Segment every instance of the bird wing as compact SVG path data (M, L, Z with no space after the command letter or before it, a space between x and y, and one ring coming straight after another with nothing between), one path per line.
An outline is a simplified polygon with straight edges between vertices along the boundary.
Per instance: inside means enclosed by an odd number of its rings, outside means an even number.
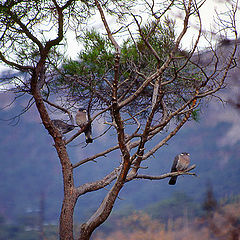
M75 126L74 125L70 125L61 120L55 119L56 120L52 120L52 121L56 128L58 128L59 131L64 134L67 133L75 128Z
M179 158L179 156L177 155L174 160L172 165L171 172L176 172L177 171L177 167L176 169Z

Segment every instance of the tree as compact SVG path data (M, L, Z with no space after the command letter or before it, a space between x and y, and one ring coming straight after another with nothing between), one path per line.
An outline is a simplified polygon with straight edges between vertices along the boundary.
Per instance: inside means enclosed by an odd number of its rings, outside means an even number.
M0 4L1 44L0 58L2 63L15 70L10 76L4 77L2 81L13 83L14 87L7 89L16 93L16 99L22 94L29 94L31 99L23 112L35 104L43 124L53 140L62 169L64 194L60 219L60 239L73 239L73 215L76 202L80 196L103 188L111 184L111 188L94 214L81 227L79 240L89 239L93 231L108 218L119 193L126 183L135 179L159 180L169 177L184 174L195 175L189 172L194 166L189 168L186 172L168 173L158 176L139 174L143 161L151 157L176 134L187 121L195 118L198 109L205 98L212 96L224 86L227 75L232 66L237 45L235 45L220 64L219 51L211 45L210 49L213 54L212 68L206 70L198 61L197 51L199 42L203 35L200 10L205 1L165 1L160 4L154 1L100 1L54 0L50 1L38 0L7 0ZM116 134L117 144L73 165L68 153L67 145L87 129L98 117L102 118ZM73 170L115 150L120 150L121 164L100 180L78 186L74 181L74 174ZM47 106L58 109L68 114L72 121L72 114L80 103L88 108L89 119L88 124L66 140L50 119ZM64 60L64 44L66 44L66 33L72 29L79 35L83 35L84 48L81 52L79 61ZM231 7L225 17L229 16L230 21L219 21L224 24L217 34L222 35L221 29L231 29L237 40L236 20L237 2L232 1L228 3ZM98 11L107 35L93 31L83 31L89 18L97 13ZM182 51L180 47L190 26L190 18L198 23L192 27L198 29L190 50ZM168 12L178 12L183 18L180 33L176 35L174 31L174 21L167 17ZM106 14L114 16L118 20L111 31ZM117 41L117 36L121 36L124 42ZM140 7L145 10L142 17Z
M211 184L207 187L207 191L203 207L206 213L203 219L204 223L208 225L210 231L214 237L217 237L217 239L221 239L238 240L239 238L239 232L240 228L239 219L236 212L236 209L234 209L235 205L233 202L228 209L225 205L225 207L218 203L214 196L213 190Z

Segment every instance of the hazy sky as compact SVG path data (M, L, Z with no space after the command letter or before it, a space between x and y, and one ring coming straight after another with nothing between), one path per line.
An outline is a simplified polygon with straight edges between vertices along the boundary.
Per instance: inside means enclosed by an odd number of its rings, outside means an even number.
M214 20L217 16L217 14L222 13L227 11L226 4L227 0L206 0L206 1L201 8L200 12L202 23L203 30L207 32L211 31L215 32L218 28ZM79 51L76 51L76 49L80 49L80 45L76 42L74 38L75 38L74 34L68 34L68 55L72 58L76 58ZM191 45L192 40L193 36L197 34L196 25L193 21L189 21L192 23L190 28L188 30L183 42L182 43L182 47L187 50ZM91 19L89 25L88 23L89 28L95 28L105 33L104 27L100 18L98 14ZM182 19L175 10L169 14L172 18L176 20L177 31L181 31L183 24ZM110 26L111 30L114 30L115 23L115 19L111 16L107 16L107 19ZM207 41L202 38L199 44L201 48L207 47ZM240 16L238 12L238 19L240 19ZM215 37L211 40L217 40ZM237 11L240 12L240 9ZM237 27L240 29L240 26Z
M210 31L216 31L217 27L214 21L214 17L216 17L216 12L220 13L226 11L226 5L225 3L229 0L206 0L200 11L202 22L203 30ZM67 52L68 56L74 59L76 58L82 46L76 41L74 32L68 32L67 37L67 44L68 42ZM194 27L195 23L192 21L192 27L189 28L187 33L182 43L181 48L188 49L191 44L192 40L196 34L196 28ZM95 28L102 31L104 34L105 30L98 14L92 18L88 24L89 28ZM177 31L180 32L183 26L182 21L178 14L174 9L170 16L177 21L176 22ZM115 19L111 16L108 16L107 19L112 30L114 30ZM207 42L202 39L200 43L200 47L203 48L207 46ZM239 12L238 14L238 19L240 19ZM1 66L0 66L0 69L4 69ZM240 12L240 9L237 10ZM240 26L237 27L240 29ZM217 39L212 39L215 40Z

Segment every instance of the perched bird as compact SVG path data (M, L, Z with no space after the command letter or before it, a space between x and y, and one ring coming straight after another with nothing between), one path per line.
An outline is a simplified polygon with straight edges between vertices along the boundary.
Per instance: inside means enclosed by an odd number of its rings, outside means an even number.
M73 130L75 127L74 125L70 125L61 120L59 120L55 119L57 120L52 120L52 121L55 126L61 133L61 134L65 134Z
M85 127L88 123L88 118L86 109L82 108L78 108L80 109L77 112L76 117L75 115L76 124L81 128ZM87 143L91 143L93 142L92 137L92 132L91 125L88 125L88 126L85 131L86 144Z
M174 172L183 171L187 169L189 165L190 161L190 155L191 154L184 152L180 154L175 157L171 170L171 172ZM174 176L170 178L169 183L171 185L175 185L177 178L177 176Z

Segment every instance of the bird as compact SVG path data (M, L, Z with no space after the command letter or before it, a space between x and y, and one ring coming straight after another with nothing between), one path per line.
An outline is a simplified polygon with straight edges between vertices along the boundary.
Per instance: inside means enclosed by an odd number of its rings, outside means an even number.
M86 143L92 143L93 141L92 137L92 133L91 124L88 125L88 122L88 118L86 109L82 108L79 108L75 117L76 123L80 128L82 128L86 126L87 124L88 126L84 132L85 133Z
M190 154L186 152L184 152L176 156L174 160L172 165L171 172L185 171L188 167L190 163ZM169 181L170 186L171 185L175 185L176 184L177 176L172 176Z
M57 119L53 120L52 121L52 122L56 128L60 131L61 134L65 134L71 131L76 127L73 125L68 124L61 120Z

